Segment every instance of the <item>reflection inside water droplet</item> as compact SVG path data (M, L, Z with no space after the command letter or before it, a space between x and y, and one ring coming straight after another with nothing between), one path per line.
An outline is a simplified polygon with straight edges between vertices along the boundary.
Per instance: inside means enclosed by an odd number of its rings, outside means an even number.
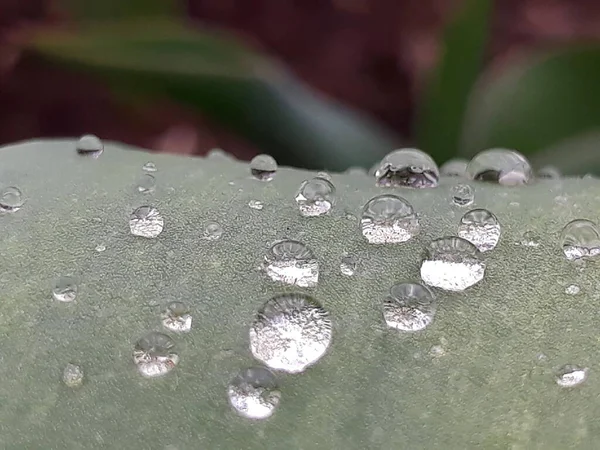
M278 167L276 160L272 156L265 154L261 154L256 156L251 160L250 164L250 168L252 176L257 179L261 181L269 181L273 179L276 173Z
M335 198L335 188L332 183L325 179L316 177L310 180L305 180L300 187L295 198L298 207L301 215L309 217L314 216L318 216L326 214L330 212L334 204Z
M15 212L19 210L23 205L25 201L22 193L19 188L13 186L2 189L0 192L0 213L5 212Z
M532 179L532 170L530 164L524 156L514 150L497 148L483 151L476 155L469 163L467 167L467 173L468 177L474 180L492 182L508 186L526 184Z
M103 153L104 147L102 141L96 136L91 134L82 136L78 141L76 145L76 149L78 154L95 158L99 157Z
M56 280L52 293L54 299L61 302L71 302L76 299L78 290L77 281L74 277L68 276L62 276Z
M577 219L568 223L563 229L561 236L561 246L565 255L568 260L572 261L587 257L594 257L600 254L600 234L597 225L592 221L584 219Z
M384 318L388 327L404 331L417 331L425 329L433 320L435 313L435 300L431 291L426 287L417 283L403 283L392 286L389 295L385 298L383 306L383 312Z
M252 419L265 419L269 417L273 414L279 403L281 395L274 375L270 370L260 367L253 367L241 371L230 383L228 387L228 392L229 402L237 413L244 417Z
M575 365L565 365L558 371L556 379L556 383L562 387L574 387L582 383L586 380L588 373L589 369L580 367Z
M375 173L375 176L378 186L387 187L402 186L416 188L429 188L438 186L439 175L439 171L436 163L429 155L417 149L411 148L405 148L393 151L386 156L381 162Z
M458 236L471 242L482 252L488 251L495 248L499 240L501 233L501 228L496 216L486 209L475 209L468 212L462 217L458 230Z
M452 192L452 200L455 205L463 207L468 206L472 204L474 200L474 192L473 188L469 185L465 184L458 184L453 187Z
M191 330L192 322L192 316L189 312L189 309L185 303L177 301L175 301L168 304L162 315L162 323L164 328L173 332L182 333L188 332Z
M142 206L133 211L129 221L130 231L132 235L148 238L155 238L163 231L164 225L164 221L160 213L155 207L149 206Z
M79 366L74 364L68 363L64 369L62 379L65 385L71 388L75 388L81 386L83 382L84 374L83 369Z
M156 332L150 332L145 336L138 340L134 348L133 359L139 373L146 378L152 378L162 376L167 374L177 365L179 358L177 354L173 352L176 343L168 336L162 333Z
M274 281L301 287L313 287L317 285L319 273L319 265L311 250L302 243L298 241L290 240L277 241L272 245L265 256L263 268L268 276Z
M372 244L380 244L399 243L407 241L419 233L420 229L419 221L411 205L403 198L393 195L381 195L373 198L365 205L360 223L361 232L367 241Z

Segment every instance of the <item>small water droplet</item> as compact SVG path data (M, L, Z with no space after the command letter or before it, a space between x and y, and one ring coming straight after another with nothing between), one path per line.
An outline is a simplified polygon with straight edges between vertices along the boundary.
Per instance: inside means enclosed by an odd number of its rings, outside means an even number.
M75 388L81 386L83 383L84 373L83 369L79 366L74 364L68 363L64 369L62 379L65 385L71 388Z
M12 186L3 189L0 193L0 212L14 212L18 211L22 207L25 202L24 197L21 191L16 187Z
M76 299L78 290L77 281L74 277L68 276L62 276L57 279L53 288L52 294L54 299L61 302L71 302Z
M222 236L224 231L222 227L219 223L215 222L209 222L204 229L204 239L212 241L217 240Z
M351 213L346 213L344 217L345 217L346 220L355 222L357 219L355 215Z
M230 383L228 387L228 392L229 402L237 413L244 417L252 419L265 419L271 416L275 411L279 403L281 395L274 375L270 370L260 367L253 367L241 371Z
M556 382L559 386L564 387L574 387L584 382L587 378L589 370L588 368L582 368L578 366L574 365L565 365L557 372Z
M474 156L467 166L467 176L471 179L481 181L492 182L507 186L512 186L526 184L532 179L532 170L530 165L526 158L514 150L497 148L483 151Z
M593 257L600 254L600 236L597 225L592 221L584 219L577 219L568 223L564 228L561 235L561 246L566 257L571 261L586 257Z
M556 167L552 166L546 166L542 168L537 172L537 177L543 179L560 179L562 176L560 172Z
M256 210L262 210L264 207L264 205L262 201L256 200L250 200L248 204L249 207Z
M565 288L565 293L571 295L575 295L579 294L580 290L579 286L575 285L576 284L571 284Z
M106 246L102 244L100 244L96 246L95 249L98 252L104 252L106 250Z
M148 238L155 238L163 231L164 225L164 221L159 211L155 207L149 206L142 206L133 211L129 221L130 231L132 235Z
M417 283L403 283L392 286L389 294L385 299L383 305L383 312L384 318L388 327L403 331L417 331L425 329L433 320L435 313L435 300L432 292L426 287Z
M271 369L294 373L299 373L303 371L309 366L315 364L326 352L331 342L332 326L328 312L324 309L311 297L301 294L282 294L273 298L266 303L258 313L257 317L250 330L250 345L253 356Z
M486 209L475 209L468 212L462 217L458 230L458 236L472 243L482 252L490 251L495 248L499 240L501 233L501 228L496 216Z
M157 168L154 162L150 161L148 161L143 165L142 169L147 172L156 172L157 170Z
M353 276L356 270L358 263L356 257L348 254L344 254L341 258L340 266L340 270L343 275L349 276Z
M381 195L373 198L365 205L360 223L361 232L367 241L372 244L384 244L405 242L418 234L420 230L418 218L409 202L403 198L393 195Z
M464 239L452 236L434 240L427 246L420 271L423 282L428 285L451 291L462 291L482 280L485 273L485 264L481 259L480 253L476 246Z
M445 355L446 353L445 349L440 345L435 345L431 347L429 351L429 354L434 357L441 357Z
M453 187L452 192L452 200L455 205L463 207L468 206L472 204L474 200L474 190L470 185L466 184L458 184Z
M82 136L78 141L76 145L76 150L78 154L95 158L99 157L102 153L104 149L104 146L101 140L96 136L91 134Z
M451 177L466 177L466 173L467 169L468 161L463 159L451 159L445 163L440 167L440 171L441 175Z
M211 148L207 153L205 158L218 160L220 159L223 160L229 160L233 159L231 155L222 149L220 148Z
M283 240L275 243L270 247L264 259L263 267L267 275L274 281L301 287L313 287L317 285L319 273L319 265L311 250L301 242L292 240Z
M538 247L540 244L540 239L538 235L534 232L530 230L524 233L520 242L520 245L530 247Z
M317 177L310 180L305 180L301 185L296 195L295 200L300 211L301 215L308 217L324 215L330 212L334 204L335 198L335 188L333 184L327 180L322 178Z
M144 174L139 180L137 184L137 188L138 192L142 193L147 194L154 192L156 183L155 176L148 174Z
M402 186L416 188L430 188L438 186L439 175L439 171L436 163L428 154L413 148L405 148L393 151L384 157L375 173L375 176L378 186L389 187Z
M150 378L166 375L177 365L179 358L177 354L173 352L176 343L168 336L162 333L156 332L150 332L136 342L133 353L133 359L138 371L143 377Z
M168 330L179 333L189 332L191 330L192 322L192 316L189 312L189 309L185 303L177 301L175 301L168 304L162 315L162 326Z
M250 164L250 168L252 176L257 179L261 181L268 181L272 180L276 173L278 167L276 160L272 156L265 154L261 154L256 156L251 160Z

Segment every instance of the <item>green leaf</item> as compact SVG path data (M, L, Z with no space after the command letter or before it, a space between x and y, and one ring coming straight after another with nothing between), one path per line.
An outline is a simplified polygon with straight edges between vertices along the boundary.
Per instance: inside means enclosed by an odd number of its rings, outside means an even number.
M129 18L168 17L181 16L183 4L182 0L87 0L83 1L79 0L58 0L58 3L70 17L80 21L97 20L111 20Z
M444 33L439 63L431 75L431 79L425 91L417 116L416 130L418 145L434 157L437 161L442 162L456 155L460 144L461 130L469 94L480 72L483 54L488 36L492 0L466 0L456 19L449 24Z
M77 33L55 31L42 33L33 38L30 45L34 51L52 60L106 79L114 86L142 90L147 94L167 96L175 101L192 107L247 138L265 152L270 153L283 163L317 168L342 169L352 166L368 167L399 143L398 139L370 120L351 110L312 91L274 62L221 35L187 28L173 22L132 21L86 28Z

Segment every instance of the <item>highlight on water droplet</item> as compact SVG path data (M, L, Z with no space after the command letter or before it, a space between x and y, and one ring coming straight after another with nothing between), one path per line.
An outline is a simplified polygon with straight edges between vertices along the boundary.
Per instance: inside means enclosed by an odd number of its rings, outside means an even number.
M388 327L403 331L418 331L424 329L433 321L436 309L435 298L430 289L423 285L418 283L400 283L391 287L389 295L384 299L383 306L383 313L385 321Z
M80 366L70 363L64 367L62 378L63 382L67 387L73 388L77 388L83 384L84 372Z
M147 161L142 167L143 171L148 172L156 172L157 170L157 168L154 162L150 161Z
M406 200L400 197L393 195L381 195L373 198L365 205L360 223L360 228L363 235L368 242L372 244L382 244L401 243L407 241L418 234L420 230L419 220L413 209L412 205Z
M560 173L559 169L553 166L546 166L538 170L536 176L541 179L552 179L554 180L562 178L561 171Z
M106 246L103 244L98 244L95 248L96 251L99 252L104 252L106 250Z
M456 184L452 189L452 202L458 206L463 207L471 205L474 201L474 190L470 185L466 184Z
M452 236L433 240L426 248L421 267L421 278L427 285L450 291L462 291L476 284L484 278L485 270L485 264L481 258L481 254L475 245L468 241L459 237Z
M303 294L282 294L272 298L262 307L250 329L250 346L253 356L273 370L279 370L291 373L300 373L321 359L326 352L331 342L332 330L331 320L327 311L313 298Z
M501 233L501 227L495 215L486 209L475 209L466 213L461 219L458 229L458 236L472 243L482 252L490 251L495 248L499 240Z
M437 165L433 159L426 153L420 150L412 148L404 148L390 152L380 163L375 173L376 182L378 186L387 187L394 187L399 186L415 188L430 188L438 186L439 176L439 170Z
M210 241L218 240L222 236L224 231L221 225L217 222L209 222L204 229L203 238Z
M335 187L331 182L323 178L316 177L310 180L305 180L301 185L296 195L295 199L301 215L309 217L324 215L330 213L335 201Z
M20 189L14 186L10 186L5 188L0 191L0 213L7 212L15 212L19 210L24 205L25 201L24 197Z
M72 302L77 298L78 287L76 278L71 276L61 276L56 280L52 291L52 295L55 300L62 302Z
M343 275L348 276L354 276L358 263L357 259L355 256L345 253L341 256L340 266L340 270Z
M242 416L251 419L265 419L271 416L275 411L280 402L281 394L279 390L275 376L270 370L262 367L252 367L240 371L232 380L228 386L228 396L230 404L237 413Z
M301 287L314 287L318 284L319 270L319 264L312 251L305 245L299 241L289 240L282 240L274 243L267 252L264 259L263 268L269 278L274 281Z
M174 340L165 334L153 331L138 340L134 346L133 359L138 371L143 377L152 378L165 375L171 371L176 366L179 361L179 356L173 351L175 346Z
M138 192L145 194L149 194L154 192L156 183L155 177L150 174L145 174L137 181L137 188Z
M258 210L262 210L264 207L264 205L262 201L258 200L251 200L248 202L248 206L252 209Z
M521 154L514 150L499 148L495 148L483 151L474 156L467 166L467 176L472 180L491 182L507 186L513 186L526 184L532 180L532 169L527 159Z
M453 177L466 177L466 173L467 169L468 161L464 159L452 159L444 163L440 168L440 173L442 176Z
M597 225L592 221L585 219L577 219L568 223L563 229L560 240L560 244L565 255L568 260L573 261L578 259L598 256L600 253L600 234Z
M588 368L582 368L578 366L574 365L564 365L558 372L556 378L556 382L559 386L564 387L574 387L579 385L584 382L587 378L589 370Z
M152 206L142 206L133 211L129 221L130 231L132 235L148 238L156 238L163 231L164 225L164 221L158 209Z
M100 156L104 150L104 146L100 138L92 134L88 134L81 137L78 141L76 145L76 150L78 154L91 157L96 158Z
M274 177L278 168L276 160L272 156L265 154L261 154L254 157L250 162L250 170L253 177L258 180L263 181L271 181Z
M170 331L178 333L185 333L191 331L192 321L192 316L190 313L189 309L185 303L178 301L174 301L169 303L162 315L162 324L164 328Z

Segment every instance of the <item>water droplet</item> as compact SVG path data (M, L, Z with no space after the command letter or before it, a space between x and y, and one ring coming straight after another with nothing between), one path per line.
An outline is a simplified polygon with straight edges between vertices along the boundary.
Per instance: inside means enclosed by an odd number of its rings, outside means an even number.
M223 229L219 223L215 222L209 222L204 229L204 239L212 241L217 240L223 235Z
M65 385L71 388L75 388L81 386L83 382L84 374L84 370L79 366L74 364L68 363L64 369L62 378Z
M82 136L78 141L76 145L76 149L78 154L88 156L95 158L99 157L102 153L104 149L104 146L101 140L96 136L91 134Z
M443 164L440 168L441 175L451 177L465 177L467 169L468 161L463 159L452 159Z
M575 295L579 294L580 290L579 286L575 285L576 284L571 284L565 288L565 293L571 295Z
M148 161L143 165L142 169L147 172L156 172L157 170L157 168L154 162Z
M501 233L501 228L496 216L486 209L475 209L468 212L462 217L458 230L458 236L471 242L482 252L488 251L495 248L499 240Z
M176 343L168 336L162 333L156 332L150 332L145 336L138 340L134 348L133 355L133 359L139 373L146 378L151 378L161 376L167 374L177 365L179 358L177 354L173 352Z
M532 170L530 164L524 156L513 150L497 148L483 151L476 155L469 163L467 169L467 173L468 177L474 180L498 183L502 185L511 186L519 185L528 183L532 177Z
M140 193L148 194L154 192L156 183L154 176L149 174L145 174L138 180L137 188Z
M272 245L265 256L264 263L264 269L267 275L274 281L301 287L313 287L317 285L319 273L319 265L311 250L302 243L294 240L283 240L277 242Z
M416 188L429 188L438 186L439 175L439 171L436 163L429 155L417 149L411 148L406 148L393 151L384 157L375 173L378 186L388 187L401 186Z
M142 206L133 211L130 217L129 223L131 234L147 238L155 238L163 231L164 225L164 220L156 207L148 206Z
M572 261L586 257L593 257L600 254L600 236L597 225L592 221L584 219L577 219L568 223L564 228L561 235L561 245L564 253L568 260Z
M334 204L335 198L335 188L333 184L327 180L322 178L317 177L310 180L305 180L301 185L295 198L297 204L300 211L301 215L310 217L323 215L329 213Z
M542 168L537 172L537 177L543 179L560 179L562 176L560 172L556 167L550 166L546 166Z
M12 186L4 189L0 192L0 212L16 212L22 207L25 202L24 197L21 191L16 187Z
M77 281L74 277L68 276L62 276L56 280L52 293L54 299L61 302L71 302L76 299L78 290Z
M260 367L253 367L241 371L231 382L228 387L228 395L230 403L238 414L244 417L252 419L265 419L269 417L273 414L279 403L281 395L274 375L270 370Z
M267 302L259 312L257 317L250 330L250 345L253 356L274 370L280 370L291 373L298 373L303 371L309 366L314 364L324 355L330 344L332 331L331 321L328 312L321 307L313 298L302 294L283 294L273 298Z
M434 357L441 357L445 355L446 353L445 349L440 345L435 345L431 347L429 351L429 354Z
M192 322L192 317L186 304L178 301L175 301L168 304L162 316L162 323L164 328L173 332L182 333L188 332L191 330Z
M403 198L393 195L381 195L373 198L365 205L360 223L361 232L368 242L372 244L380 244L399 243L407 241L419 233L420 229L418 218L409 202Z
M559 386L564 387L574 387L582 383L586 380L589 370L588 368L582 368L578 366L574 365L565 365L559 370L556 378L556 382Z
M353 276L356 270L358 264L357 259L353 256L348 254L344 254L341 258L340 266L340 270L343 275L349 276Z
M474 192L473 188L469 185L465 184L458 184L453 187L452 192L452 200L455 205L463 207L468 206L472 204L474 200Z
M451 291L462 291L482 280L485 273L485 264L481 259L480 253L476 246L470 242L459 237L444 237L433 241L427 246L421 268L421 279L428 285Z
M96 246L95 250L98 252L104 252L106 250L106 246L102 244L100 244Z
M250 164L250 168L252 176L257 179L261 181L268 181L272 180L276 173L278 167L276 161L271 155L261 154L256 156L251 160Z
M538 247L540 244L540 239L538 235L534 232L530 230L524 233L520 242L521 246L534 247Z
M401 283L393 286L390 290L390 294L385 298L383 306L383 312L384 318L388 327L404 331L417 331L425 329L433 320L435 313L435 300L432 292L426 287L420 284L414 283Z
M331 182L332 181L332 177L328 172L320 171L322 172L318 172L317 175L318 178L322 178L327 180Z
M256 210L262 210L264 207L264 205L262 201L256 200L250 200L248 204L249 207Z

